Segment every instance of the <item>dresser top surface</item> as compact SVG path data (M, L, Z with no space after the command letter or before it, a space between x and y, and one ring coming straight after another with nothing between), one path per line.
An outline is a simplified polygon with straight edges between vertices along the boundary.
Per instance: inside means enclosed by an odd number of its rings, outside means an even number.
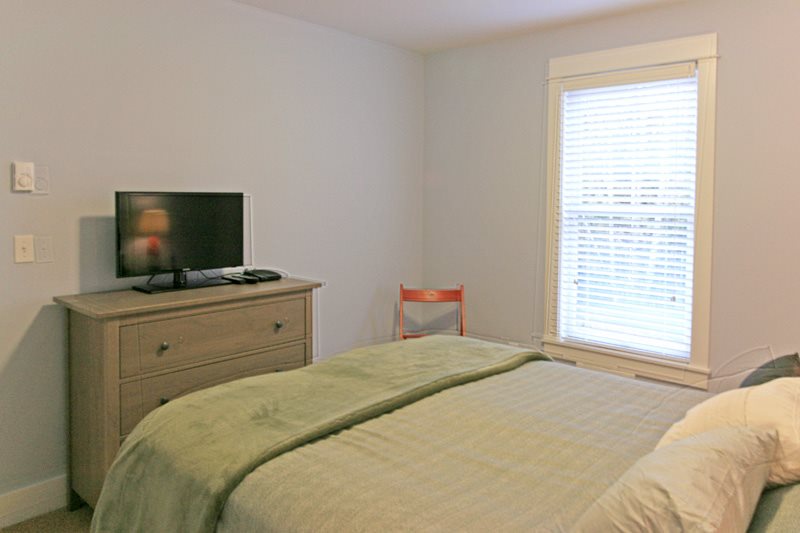
M54 297L53 300L71 310L96 319L105 319L169 309L177 309L202 305L227 302L310 290L322 286L319 282L293 278L284 278L280 280L244 285L223 285L151 294L130 290L80 294Z

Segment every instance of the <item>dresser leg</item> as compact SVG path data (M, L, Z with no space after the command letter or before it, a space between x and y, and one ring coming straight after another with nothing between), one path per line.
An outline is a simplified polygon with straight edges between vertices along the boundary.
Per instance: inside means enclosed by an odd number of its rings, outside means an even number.
M67 510L71 512L80 509L86 503L74 490L70 489L69 494L69 499L68 503Z

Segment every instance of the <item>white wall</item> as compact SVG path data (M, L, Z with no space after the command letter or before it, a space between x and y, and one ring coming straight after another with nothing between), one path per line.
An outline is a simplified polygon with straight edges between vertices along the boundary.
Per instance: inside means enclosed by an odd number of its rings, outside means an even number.
M718 378L738 353L769 344L777 354L800 349L797 304L800 299L800 239L796 235L800 174L797 127L800 123L800 106L797 99L800 76L797 60L800 3L795 0L694 0L661 8L534 33L523 37L435 54L426 58L426 114L424 278L427 285L466 284L468 330L474 334L526 343L543 332L544 184L545 77L548 58L711 32L719 33L719 70L710 365ZM768 349L758 349L755 353L766 358Z
M0 193L0 495L66 472L66 312L51 303L52 296L125 287L142 280L114 279L113 192L119 190L244 191L254 196L256 260L260 263L328 281L321 293L321 356L392 337L396 328L397 283L422 281L423 57L328 29L277 16L228 0L35 0L1 0L0 9L0 165L5 185ZM52 194L36 197L10 193L9 170L11 160L27 160L50 165ZM52 235L56 247L54 264L12 264L13 234Z
M397 284L467 285L468 329L475 334L527 343L542 330L544 78L549 57L717 31L720 49L711 365L717 370L743 349L769 344L777 353L800 348L793 304L800 299L799 240L794 237L796 198L800 197L800 158L795 157L800 108L793 103L800 76L794 57L800 6L795 0L696 0L659 9L534 33L524 37L436 54L427 58L224 0L142 0L134 2L95 0L1 0L0 13L0 164L7 179L10 160L29 160L50 165L53 191L49 196L32 197L0 191L0 355L0 494L63 474L66 469L66 323L64 311L49 302L54 295L127 287L131 281L114 279L113 190L240 190L254 195L257 262L324 279L320 322L323 356L393 335ZM15 266L12 261L12 234L53 235L56 263Z

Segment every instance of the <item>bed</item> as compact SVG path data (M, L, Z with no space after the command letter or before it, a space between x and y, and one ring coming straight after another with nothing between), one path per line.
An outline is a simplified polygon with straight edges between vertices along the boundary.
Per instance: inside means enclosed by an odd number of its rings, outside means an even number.
M652 451L665 431L692 407L710 396L705 392L624 378L552 362L541 354L473 339L448 336L434 336L351 351L321 364L286 373L248 378L188 395L149 414L126 440L106 480L92 523L92 531L217 531L221 533L259 531L570 531L590 506L641 457ZM800 524L800 496L795 485L764 492L750 528L754 531L795 531Z

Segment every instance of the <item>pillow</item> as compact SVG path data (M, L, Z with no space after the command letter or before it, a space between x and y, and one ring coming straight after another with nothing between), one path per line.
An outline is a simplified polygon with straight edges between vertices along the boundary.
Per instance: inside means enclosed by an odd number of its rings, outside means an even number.
M761 385L731 390L716 395L691 408L683 419L672 426L661 439L657 448L698 433L721 427L747 427L777 431L778 441L775 458L772 465L768 481L771 486L792 483L800 481L800 379L790 378L778 378Z
M581 517L573 530L580 533L651 531L743 532L747 530L769 472L769 464L776 452L776 433L746 428L721 428L690 437L658 449L641 458L610 487Z
M739 387L745 387L759 385L778 378L785 377L800 377L800 357L797 353L782 356L768 362L757 368L744 379Z

